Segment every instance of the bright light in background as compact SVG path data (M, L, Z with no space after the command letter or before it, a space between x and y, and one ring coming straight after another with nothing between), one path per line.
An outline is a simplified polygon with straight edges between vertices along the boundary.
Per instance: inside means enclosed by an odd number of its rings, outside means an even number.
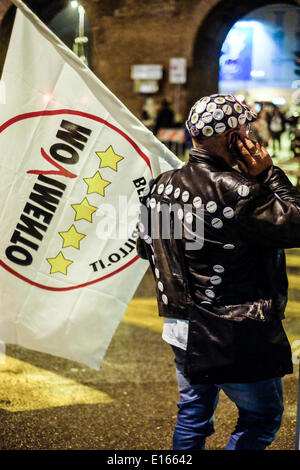
M262 107L259 103L254 103L254 108L257 113L259 113L261 111Z
M282 7L282 27L278 27L275 6L258 8L248 15L235 23L228 33L222 46L220 58L219 89L220 93L244 94L249 101L267 101L271 103L273 99L280 106L287 105L291 100L291 88L299 88L298 82L294 87L290 85L296 81L294 61L295 39L299 28L297 24L297 7ZM299 104L297 96L297 104Z
M261 70L252 70L250 73L250 75L254 78L261 78L265 76L265 71Z
M284 97L277 97L273 99L272 102L275 105L282 106L280 105L285 105L287 101L286 100Z
M237 21L234 26L235 27L243 28L254 27L254 28L261 25L259 21L251 20L240 20L242 21Z
M78 7L78 3L77 0L72 0L71 3L71 7L73 8L77 8Z

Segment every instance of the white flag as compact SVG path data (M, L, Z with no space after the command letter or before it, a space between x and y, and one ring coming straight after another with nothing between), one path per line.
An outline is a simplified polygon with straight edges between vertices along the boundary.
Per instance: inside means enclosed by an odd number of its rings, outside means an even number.
M6 104L0 105L0 164L2 179L0 190L1 205L0 242L1 249L0 270L0 340L84 363L98 369L113 334L147 267L147 263L138 258L135 248L136 211L142 191L149 179L168 169L181 166L181 162L158 141L69 49L19 0L12 0L18 9L2 77L6 92Z

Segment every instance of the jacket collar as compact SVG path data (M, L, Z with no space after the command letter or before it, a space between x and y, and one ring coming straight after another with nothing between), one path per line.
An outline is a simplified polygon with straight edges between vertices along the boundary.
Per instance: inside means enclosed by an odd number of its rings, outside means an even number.
M202 163L219 167L221 169L227 170L232 170L232 168L220 157L204 149L195 148L191 148L189 155L189 163Z

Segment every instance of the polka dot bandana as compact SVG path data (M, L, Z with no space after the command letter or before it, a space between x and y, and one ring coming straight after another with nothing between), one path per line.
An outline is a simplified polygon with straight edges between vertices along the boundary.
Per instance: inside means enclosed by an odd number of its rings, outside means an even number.
M215 94L213 95L203 97L195 103L191 109L186 125L187 129L192 137L196 138L207 137L224 133L225 131L233 129L241 125L255 121L257 117L257 114L251 110L248 106L239 102L233 95L219 94Z

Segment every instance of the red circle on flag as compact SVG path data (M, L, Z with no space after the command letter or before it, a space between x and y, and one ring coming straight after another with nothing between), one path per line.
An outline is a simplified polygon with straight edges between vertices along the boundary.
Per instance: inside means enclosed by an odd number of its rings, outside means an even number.
M65 114L81 116L98 122L105 125L118 133L127 140L138 154L146 163L152 175L152 170L149 158L144 153L132 139L123 131L107 121L97 116L80 111L64 109L58 110L47 110L21 114L7 121L0 126L0 134L6 129L13 124L23 120L35 117ZM15 276L31 285L32 285L41 289L52 291L65 291L72 290L88 286L104 280L117 274L131 265L140 258L137 254L134 258L121 267L106 275L91 281L78 285L62 288L53 287L44 285L31 280L28 278L22 275L7 265L4 261L0 260L0 266Z

